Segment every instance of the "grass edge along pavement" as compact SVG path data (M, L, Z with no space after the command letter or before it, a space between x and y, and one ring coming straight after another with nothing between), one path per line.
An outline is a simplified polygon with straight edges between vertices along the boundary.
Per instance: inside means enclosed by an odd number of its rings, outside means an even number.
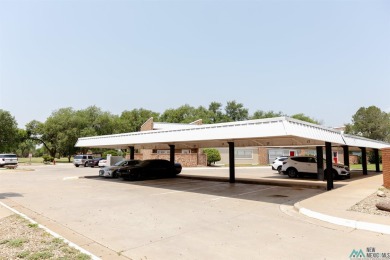
M100 259L84 249L69 241L23 214L15 210L0 202L0 206L8 209L14 213L11 215L4 218L0 219L0 260L11 259L78 259L82 260L93 259ZM29 250L30 247L34 250Z

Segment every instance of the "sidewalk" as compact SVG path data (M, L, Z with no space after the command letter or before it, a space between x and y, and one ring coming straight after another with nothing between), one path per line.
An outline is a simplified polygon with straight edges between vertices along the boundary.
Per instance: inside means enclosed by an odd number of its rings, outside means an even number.
M389 217L363 213L347 210L351 207L377 191L379 187L383 184L383 179L382 175L377 175L351 182L347 185L321 194L311 198L298 202L294 206L301 214L324 221L335 224L358 229L371 231L386 234L390 234L390 221Z

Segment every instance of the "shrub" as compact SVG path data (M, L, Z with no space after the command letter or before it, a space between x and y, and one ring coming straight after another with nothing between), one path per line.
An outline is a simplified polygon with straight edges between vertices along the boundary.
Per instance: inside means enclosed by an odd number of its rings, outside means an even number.
M375 162L375 153L373 151L369 151L371 152L368 152L368 159L369 163L374 164ZM382 155L379 155L379 162L382 163Z
M111 154L113 156L118 156L119 154L117 150L107 150L109 151L105 151L102 155L102 157L107 158L107 154Z
M207 164L210 165L212 164L210 163L214 163L221 160L220 152L217 149L213 148L205 148L207 149L203 149L203 153L206 154L207 158Z
M44 162L53 162L54 158L49 155L43 155L42 157Z

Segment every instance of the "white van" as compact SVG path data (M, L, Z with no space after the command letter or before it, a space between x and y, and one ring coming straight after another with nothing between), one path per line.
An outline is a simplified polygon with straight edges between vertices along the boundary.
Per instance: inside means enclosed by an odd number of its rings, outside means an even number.
M92 155L87 155L83 154L85 155L75 155L74 158L73 163L76 167L80 167L78 166L82 165L86 167L87 167L88 160L90 160L94 159Z
M16 155L14 154L0 154L0 167L2 167L6 165L18 165L18 159Z

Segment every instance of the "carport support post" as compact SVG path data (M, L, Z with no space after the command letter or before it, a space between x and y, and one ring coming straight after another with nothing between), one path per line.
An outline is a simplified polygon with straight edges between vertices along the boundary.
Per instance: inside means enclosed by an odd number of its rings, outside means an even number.
M323 154L323 148L322 146L318 146L316 147L317 163L317 175L319 180L324 180L324 171Z
M333 167L332 158L332 147L330 142L325 142L326 152L326 169L327 175L326 173L327 185L327 190L330 190L334 188L333 181L333 175L332 171Z
M175 161L175 145L169 145L170 149L170 161L173 165Z
M350 165L349 158L349 146L343 146L344 163L345 166L348 166L348 169Z
M130 160L134 160L135 150L134 146L131 146L129 147L130 151Z
M379 151L378 149L374 149L375 162L376 168L376 172L380 172L380 164Z
M234 146L234 142L228 142L229 146L229 182L231 183L235 183L235 165Z
M361 154L362 164L363 175L367 175L367 157L366 148L364 147L360 147L362 155Z

